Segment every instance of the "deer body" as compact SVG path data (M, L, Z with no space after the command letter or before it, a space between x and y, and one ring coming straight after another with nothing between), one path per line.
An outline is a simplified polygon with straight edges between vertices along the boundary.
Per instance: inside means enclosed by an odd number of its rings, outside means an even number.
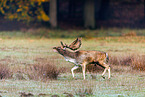
M82 67L83 75L83 76L85 80L85 75L86 65L91 64L95 64L99 65L104 68L105 68L105 69L102 75L104 78L104 75L106 71L107 70L108 70L109 76L108 78L110 78L110 69L109 65L106 64L106 61L108 61L108 54L104 52L100 51L88 51L82 50L74 52L71 52L66 49L65 50L60 47L54 47L53 49L55 50L65 58L65 60L71 62L75 64L75 66L71 69L73 77L74 77L74 70L75 70L81 66Z

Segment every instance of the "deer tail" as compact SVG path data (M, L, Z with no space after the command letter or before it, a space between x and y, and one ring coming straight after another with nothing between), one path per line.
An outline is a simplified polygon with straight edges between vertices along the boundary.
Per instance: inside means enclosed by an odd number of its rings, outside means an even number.
M109 60L109 56L107 52L106 54L106 61L108 64Z

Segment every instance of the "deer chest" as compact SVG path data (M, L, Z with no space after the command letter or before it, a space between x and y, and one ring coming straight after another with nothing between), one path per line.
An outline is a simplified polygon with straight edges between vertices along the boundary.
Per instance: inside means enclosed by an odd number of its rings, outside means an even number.
M66 61L76 64L77 64L77 63L76 59L68 57L64 57Z

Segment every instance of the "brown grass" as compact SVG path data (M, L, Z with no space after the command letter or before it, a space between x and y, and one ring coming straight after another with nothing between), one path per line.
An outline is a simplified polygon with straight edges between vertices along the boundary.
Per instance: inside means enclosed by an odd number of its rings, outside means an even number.
M78 89L80 90L76 91L76 95L78 95L80 97L93 96L93 89L91 88L88 88L84 89Z
M145 55L141 55L131 54L133 55L122 56L124 55L118 56L110 56L110 63L111 65L126 66L131 66L129 67L135 70L145 71L145 62L144 57Z
M45 60L45 63L43 59L36 60L40 62L36 62L36 64L26 64L25 67L19 67L18 65L17 69L10 69L10 66L6 65L0 64L0 79L2 79L14 77L14 75L23 77L25 78L18 78L21 79L25 79L40 80L57 79L60 73L63 73L70 72L70 68L66 67L57 67L55 62L53 62L49 60ZM144 59L145 55L130 54L128 55L114 55L110 56L109 64L111 64L112 71L114 70L118 71L118 72L123 70L124 69L119 67L117 70L112 66L118 66L130 68L130 70L134 70L145 71L145 61ZM103 68L97 65L96 66L93 64L89 64L91 65L87 65L87 72L98 72L104 70ZM78 72L82 72L81 68L76 71ZM26 79L25 77L26 75Z
M125 56L121 55L119 56L110 56L109 60L110 64L114 65L118 65L127 66L131 65L134 58L132 55Z
M0 79L10 78L12 75L12 74L9 67L7 66L9 65L6 65L0 64Z
M131 31L127 33L123 33L122 36L137 36L135 31Z
M145 71L145 55L141 55L143 56L135 56L135 57L132 61L131 67L134 69L142 71Z
M36 80L40 80L53 79L57 79L59 74L60 74L60 71L62 70L58 69L57 68L54 64L34 64L36 65L32 65L28 67L27 68L27 72L29 76L30 79Z

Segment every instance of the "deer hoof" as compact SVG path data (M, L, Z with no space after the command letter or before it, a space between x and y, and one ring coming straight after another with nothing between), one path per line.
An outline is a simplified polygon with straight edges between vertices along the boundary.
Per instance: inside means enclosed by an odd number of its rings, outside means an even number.
M106 77L102 76L103 79L106 79L104 78Z

